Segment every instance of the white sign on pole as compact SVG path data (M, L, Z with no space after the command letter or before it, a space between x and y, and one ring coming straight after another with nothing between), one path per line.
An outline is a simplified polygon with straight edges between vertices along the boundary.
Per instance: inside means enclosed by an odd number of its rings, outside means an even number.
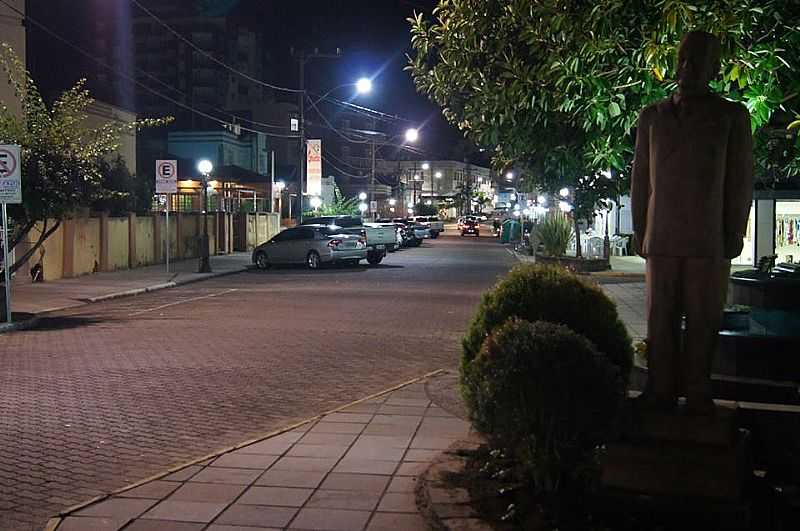
M321 195L322 185L322 155L321 140L307 140L307 195L317 196Z
M370 211L374 213L375 212L377 211L378 207L378 202L374 200L370 202Z
M177 193L177 160L156 160L156 167L155 193L164 194Z
M18 204L22 202L21 176L20 169L20 147L17 145L0 145L0 203L13 204Z

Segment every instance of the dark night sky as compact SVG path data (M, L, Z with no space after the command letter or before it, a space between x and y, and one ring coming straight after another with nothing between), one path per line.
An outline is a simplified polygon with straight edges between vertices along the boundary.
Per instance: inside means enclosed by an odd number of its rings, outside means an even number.
M307 71L307 87L310 92L322 93L334 86L352 81L362 76L375 77L373 94L359 97L355 102L387 113L400 115L425 124L426 149L440 153L458 141L462 135L444 121L439 108L417 92L409 74L403 71L410 45L408 17L416 10L430 13L436 4L434 0L240 0L200 0L214 8L229 3L237 4L233 13L246 17L252 25L262 28L271 42L270 47L276 69L265 81L293 87L297 85L296 67L289 61L289 47L332 52L338 47L343 51L342 59L310 62ZM34 76L46 94L53 95L70 86L81 74L77 55L29 26L29 58ZM85 22L103 14L98 12L97 6L115 3L128 6L128 0L30 0L28 10L31 16L82 47L87 47ZM194 4L197 0L172 0L180 5ZM336 92L341 98L347 97L346 93ZM162 5L170 0L157 0ZM152 5L153 0L142 2Z

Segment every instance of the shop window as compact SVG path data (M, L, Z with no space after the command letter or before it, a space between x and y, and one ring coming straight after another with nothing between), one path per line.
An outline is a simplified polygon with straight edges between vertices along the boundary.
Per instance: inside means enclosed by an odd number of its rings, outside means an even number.
M791 262L796 263L800 261L800 200L786 200L784 201L776 201L775 206L776 219L775 228L775 254L778 256L777 263L786 262Z
M755 252L755 209L752 203L748 218L746 230L743 242L744 243L742 253L730 262L734 265L742 265L755 266L755 260L754 256Z

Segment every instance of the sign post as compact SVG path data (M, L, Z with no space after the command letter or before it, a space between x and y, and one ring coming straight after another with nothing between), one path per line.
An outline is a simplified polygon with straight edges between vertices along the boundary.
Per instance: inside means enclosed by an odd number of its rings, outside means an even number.
M22 203L20 164L20 147L16 145L0 145L0 204L2 204L2 219L3 231L2 235L4 279L6 319L9 325L12 321L11 308L11 297L9 251L9 226L7 212L7 204L18 204Z
M166 230L166 248L165 252L166 262L166 269L169 274L170 268L170 240L169 215L171 194L177 193L177 160L156 160L156 173L155 192L158 194L166 194L166 200L165 220Z

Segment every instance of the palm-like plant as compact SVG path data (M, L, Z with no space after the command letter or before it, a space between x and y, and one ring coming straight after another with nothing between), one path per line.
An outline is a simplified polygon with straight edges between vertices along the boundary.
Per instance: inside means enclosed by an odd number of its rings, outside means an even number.
M569 218L561 212L557 211L550 211L537 227L537 236L543 245L546 254L552 256L563 256L573 236L572 224Z

